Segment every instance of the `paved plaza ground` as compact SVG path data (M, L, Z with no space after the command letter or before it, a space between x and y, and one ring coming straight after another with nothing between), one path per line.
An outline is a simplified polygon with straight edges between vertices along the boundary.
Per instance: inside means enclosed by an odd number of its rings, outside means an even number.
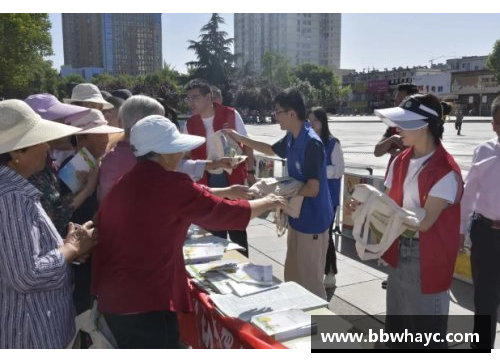
M331 298L329 307L335 314L348 315L351 322L355 327L365 330L369 328L378 329L383 327L383 315L385 311L385 291L381 287L381 283L386 277L386 268L377 265L376 261L366 262L360 261L354 249L354 241L348 237L336 236L338 264L337 287L327 291ZM381 122L377 122L354 120L356 121L330 122L330 129L342 144L346 165L350 171L349 167L372 167L375 175L383 176L388 159L387 156L377 158L373 156L373 147L381 138L386 128ZM284 264L286 252L286 235L278 238L273 224L267 219L254 219L248 229L250 249L250 261L261 264L271 264L276 277L283 281ZM464 122L462 130L463 136L457 136L453 123L445 124L444 145L458 162L465 176L470 167L472 153L476 145L495 136L489 123L470 123ZM452 301L449 314L458 315L473 315L473 290L471 285L455 279L451 289ZM247 129L251 137L269 143L274 143L285 134L277 125L248 125ZM468 344L451 344L450 348L469 348ZM497 331L496 348L500 348L500 323ZM353 168L351 172L364 172Z

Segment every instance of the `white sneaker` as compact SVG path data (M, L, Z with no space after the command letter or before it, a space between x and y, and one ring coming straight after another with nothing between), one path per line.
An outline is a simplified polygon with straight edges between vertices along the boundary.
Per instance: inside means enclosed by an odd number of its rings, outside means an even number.
M334 274L330 273L324 276L323 284L325 288L331 288L335 287L336 283L336 278Z

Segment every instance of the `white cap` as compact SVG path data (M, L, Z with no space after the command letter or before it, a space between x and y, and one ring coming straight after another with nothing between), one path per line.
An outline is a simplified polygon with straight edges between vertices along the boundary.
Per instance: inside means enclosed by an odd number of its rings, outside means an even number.
M83 83L76 85L73 89L71 98L67 98L63 99L64 103L83 102L89 102L98 103L103 105L103 110L113 109L111 108L115 107L110 103L104 100L99 89L96 85L89 83Z
M182 134L178 131L176 126L168 119L162 116L156 115L152 115L144 118L137 122L131 129L130 142L133 147L135 157L143 156L151 152L159 154L170 154L190 151L202 145L205 141L204 137Z
M401 104L397 107L382 109L378 109L374 111L375 115L379 117L386 124L391 127L397 127L406 130L417 130L428 126L429 122L437 121L441 121L437 112L430 108L420 103L416 98L409 96L403 100Z

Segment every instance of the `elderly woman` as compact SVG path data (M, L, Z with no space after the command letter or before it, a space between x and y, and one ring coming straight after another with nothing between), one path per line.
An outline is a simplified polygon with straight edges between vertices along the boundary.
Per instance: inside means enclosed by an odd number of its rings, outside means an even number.
M40 192L27 181L28 177L43 169L49 147L46 142L75 133L77 128L43 120L25 103L19 100L0 101L0 312L0 348L63 348L71 341L75 330L74 319L75 314L71 297L70 262L88 253L95 244L92 234L93 230L90 223L84 225L77 230L71 224L66 239L61 238L39 202Z
M71 116L66 119L68 124L81 128L72 139L76 148L77 152L84 148L86 148L96 161L98 160L96 169L98 170L100 158L104 156L109 139L109 134L114 134L122 131L120 128L109 126L102 112L92 108L87 115L81 116ZM73 265L75 286L73 296L77 314L84 312L91 307L92 301L90 293L91 269L91 264L87 262L81 265ZM78 224L82 224L89 220L93 220L98 208L98 204L97 193L94 186L94 191L83 201L79 207L75 208L71 217L71 221ZM61 182L62 195L66 195L71 192L69 188ZM71 159L69 158L62 163L62 168Z
M98 216L100 245L93 254L93 290L98 296L99 307L115 337L120 348L176 348L178 344L178 329L176 313L191 309L182 249L190 223L214 230L226 229L245 230L250 219L265 211L279 206L286 207L284 199L273 197L250 201L230 201L211 194L206 188L195 183L185 174L176 171L185 152L200 146L206 140L202 137L180 134L175 125L163 116L148 116L132 127L130 140L138 161L137 165L117 183L102 203Z
M61 236L66 235L68 222L70 221L74 210L79 208L85 200L93 194L96 188L98 176L97 170L90 173L87 178L87 182L83 188L76 194L68 193L63 196L56 172L52 165L52 160L48 155L46 164L43 170L32 175L29 180L42 194L40 200L44 209L56 227ZM44 119L61 123L65 123L66 118L71 117L82 117L90 112L90 109L78 106L61 103L56 97L50 94L34 94L25 99L25 102L38 114ZM50 142L51 147L62 140L69 139L69 137Z

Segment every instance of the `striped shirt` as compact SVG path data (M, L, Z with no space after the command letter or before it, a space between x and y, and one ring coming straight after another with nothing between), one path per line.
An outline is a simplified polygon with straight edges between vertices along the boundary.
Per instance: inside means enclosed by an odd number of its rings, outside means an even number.
M0 166L0 349L7 348L64 348L71 340L75 331L74 319L75 315L71 294L71 269L57 249L62 245L63 241L39 202L41 193L24 178L8 167Z

